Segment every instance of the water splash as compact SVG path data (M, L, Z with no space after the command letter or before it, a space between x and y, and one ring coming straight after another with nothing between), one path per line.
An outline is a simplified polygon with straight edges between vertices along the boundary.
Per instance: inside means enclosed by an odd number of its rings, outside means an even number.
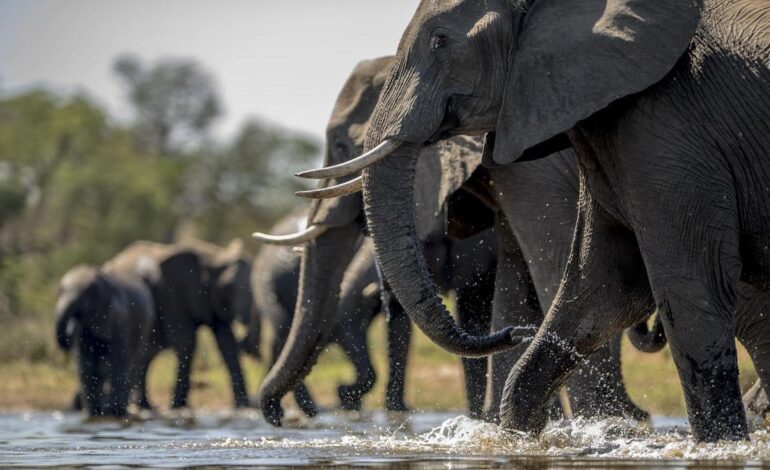
M600 461L606 464L648 461L658 466L674 462L726 460L745 463L770 462L770 432L765 429L753 430L751 442L704 444L694 442L682 421L655 420L652 426L621 419L590 420L579 419L551 422L539 437L504 431L496 425L446 413L391 414L375 412L364 412L356 416L340 413L323 414L309 423L297 423L302 428L274 428L266 424L254 413L227 415L196 415L193 424L173 417L138 422L127 427L85 422L78 415L36 413L0 416L0 462L17 464L52 463L62 465L117 465L130 464L163 465L212 465L224 463L247 465L299 465L330 462L348 464L379 462L463 462L490 466L513 462L573 464Z

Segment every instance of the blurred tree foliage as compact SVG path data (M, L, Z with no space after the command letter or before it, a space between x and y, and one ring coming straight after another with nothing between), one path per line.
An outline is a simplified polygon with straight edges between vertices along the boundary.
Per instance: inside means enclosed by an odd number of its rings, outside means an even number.
M234 236L247 237L255 229L264 229L298 202L291 194L297 185L290 173L297 168L307 166L318 153L317 143L311 139L254 121L246 123L231 142L215 143L208 136L209 126L220 110L216 89L210 76L195 62L178 60L163 61L148 68L135 59L123 57L116 62L117 73L128 86L129 101L134 105L136 121L128 126L114 122L101 107L84 95L60 96L44 90L35 90L0 100L0 327L9 332L0 343L0 361L16 358L49 359L54 348L52 314L59 277L76 263L101 263L135 239L172 241L181 235L194 236L224 244Z

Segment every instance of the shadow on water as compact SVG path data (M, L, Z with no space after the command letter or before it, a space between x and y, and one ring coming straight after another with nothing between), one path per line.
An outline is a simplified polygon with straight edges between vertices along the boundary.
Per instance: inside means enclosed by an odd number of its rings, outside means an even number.
M155 467L236 466L316 465L337 466L417 468L499 468L513 465L519 468L571 467L576 468L649 466L670 468L698 467L704 464L746 467L770 464L770 432L763 430L753 431L751 442L735 443L697 444L691 440L683 420L660 418L653 420L652 427L621 420L586 421L582 419L551 423L541 437L535 438L500 431L497 426L449 413L388 414L381 412L366 412L361 414L325 413L312 420L294 420L285 428L270 427L254 412L162 415L125 424L108 421L84 421L80 415L56 413L13 413L0 415L0 466L151 466Z

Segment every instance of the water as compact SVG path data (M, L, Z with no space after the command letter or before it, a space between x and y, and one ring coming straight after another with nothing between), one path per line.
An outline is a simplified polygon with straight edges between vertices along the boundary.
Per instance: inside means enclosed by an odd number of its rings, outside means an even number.
M751 442L737 443L697 444L689 437L683 419L655 419L651 427L621 420L588 421L582 420L551 423L541 437L537 439L503 432L493 425L450 413L387 414L383 412L366 412L361 414L325 413L312 420L295 420L283 428L274 428L263 422L255 412L166 415L124 424L106 421L87 422L78 414L33 412L0 414L0 466L103 466L112 468L126 466L179 467L228 465L241 466L310 465L418 468L499 468L510 463L530 467L565 466L584 468L598 466L634 466L643 464L655 467L686 467L715 462L748 467L770 463L770 433L765 430L754 430Z

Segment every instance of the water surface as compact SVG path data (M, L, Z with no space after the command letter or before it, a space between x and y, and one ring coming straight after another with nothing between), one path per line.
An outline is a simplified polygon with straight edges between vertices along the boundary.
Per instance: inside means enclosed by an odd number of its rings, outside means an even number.
M106 421L88 422L76 413L0 413L0 465L47 466L57 465L186 467L226 465L242 466L309 465L352 465L369 467L456 468L499 468L508 464L517 464L530 468L565 466L584 468L598 466L696 467L705 463L749 467L770 464L770 433L765 430L754 430L751 442L735 443L697 444L690 438L683 419L654 419L652 427L621 420L587 421L583 420L563 421L550 424L538 439L499 431L497 426L449 413L388 414L383 412L365 412L361 414L325 413L312 420L295 420L282 428L274 428L262 421L256 412L163 415L127 424Z

